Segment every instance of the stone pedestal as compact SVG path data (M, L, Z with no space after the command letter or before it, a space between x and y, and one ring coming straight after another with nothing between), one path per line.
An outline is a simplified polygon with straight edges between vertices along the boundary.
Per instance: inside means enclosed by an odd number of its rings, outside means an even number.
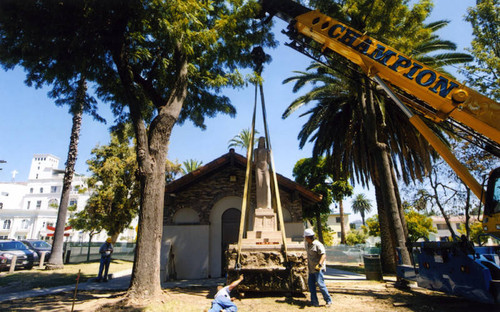
M292 242L290 238L286 238L287 252L285 257L282 232L278 230L278 225L276 214L272 209L266 208L255 209L254 227L252 231L247 231L246 238L242 239L240 259L238 268L238 246L234 244L229 246L226 254L228 278L228 283L238 278L239 274L244 274L244 281L238 286L238 290L249 292L284 292L301 293L307 290L307 256L303 243Z
M307 291L307 256L304 247L297 243L291 245L287 253L287 262L285 259L281 244L277 245L258 245L251 248L247 246L242 247L240 259L241 269L235 269L237 261L237 245L230 245L226 254L228 266L228 284L239 277L240 274L244 274L244 281L238 286L238 290L245 292L280 292L301 293Z

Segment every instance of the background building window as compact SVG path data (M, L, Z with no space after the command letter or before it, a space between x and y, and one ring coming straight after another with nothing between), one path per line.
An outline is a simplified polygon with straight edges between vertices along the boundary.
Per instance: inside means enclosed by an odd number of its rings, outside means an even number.
M41 205L42 201L40 200L38 200L36 204L36 208L39 209L41 208Z
M69 206L75 206L76 208L77 204L77 200L75 199L70 199L69 204Z
M0 209L3 209L3 203L0 202Z
M40 188L40 193L43 193L43 187Z
M24 229L28 229L29 225L29 221L25 219L23 219L21 224L21 228Z
M51 193L56 193L57 191L57 186L51 186Z
M33 188L30 188L30 193L32 194L34 190Z
M445 224L438 224L436 225L438 230L445 230L447 229L447 225Z
M341 223L341 218L340 217L336 217L336 223Z
M27 201L27 208L29 211L30 207L31 202L29 201Z
M5 220L3 223L3 228L4 230L9 229L10 229L11 225L11 220Z

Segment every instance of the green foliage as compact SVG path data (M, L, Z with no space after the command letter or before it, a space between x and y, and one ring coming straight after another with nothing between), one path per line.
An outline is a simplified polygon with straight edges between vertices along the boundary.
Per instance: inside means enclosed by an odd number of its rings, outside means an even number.
M203 162L194 159L191 159L184 161L183 164L184 167L181 167L181 170L183 174L187 174L197 169L202 166Z
M173 162L167 159L166 161L165 170L165 178L166 184L170 183L170 182L174 181L179 174L183 173L182 166L182 164L179 164L177 161Z
M408 229L408 240L413 242L421 238L428 238L430 233L437 233L437 231L432 225L432 220L431 218L419 213L413 209L409 209L405 211L405 218L407 223ZM368 235L373 236L380 236L380 227L378 219L378 214L366 220Z
M366 243L367 237L368 239L367 231L363 229L361 230L351 230L346 236L346 244L349 245L354 246L352 245L362 244Z
M378 215L374 215L366 220L366 226L368 231L368 235L371 236L376 236L374 237L380 236L380 227L378 219Z
M252 129L248 128L246 129L242 129L239 134L235 135L228 143L228 148L239 147L244 150L247 151L250 145L251 130ZM254 141L253 146L256 146L258 140L257 135L260 133L256 130L255 129L254 136Z
M140 197L140 189L138 181L136 179L137 163L133 147L129 145L128 138L112 134L110 145L98 146L92 150L93 157L87 161L87 163L92 174L88 182L90 188L94 191L90 197L84 210L76 214L73 224L78 227L84 226L87 221L90 228L97 231L103 229L107 231L108 235L112 236L120 233L129 226L131 221L136 215L138 210Z
M347 181L343 180L333 181L332 177L325 168L326 162L324 157L318 157L316 158L304 158L299 160L295 165L292 173L296 182L317 193L322 195L322 200L318 207L306 208L303 212L305 218L314 218L316 209L317 208L321 214L330 214L330 206L333 200L341 200L346 196L350 196L352 193L352 186Z
M408 228L408 241L413 242L417 241L420 238L428 238L430 233L437 233L437 229L433 227L431 218L419 213L415 209L411 209L405 212L405 216Z
M483 227L481 222L477 221L470 224L470 235L469 240L473 242L478 245L479 239L482 244L486 243L488 240L488 236L481 236L483 237L479 236L484 233ZM466 234L465 224L461 224L459 229L458 230L459 233L463 235L467 235Z
M466 65L462 73L466 75L468 82L482 93L500 102L500 41L498 35L500 32L500 0L482 0L476 2L476 6L468 9L468 15L465 20L472 24L474 38L472 42L472 49L467 49L475 58L476 63Z
M337 234L333 231L327 226L323 226L322 228L323 242L325 246L332 246L334 242L334 235Z
M361 194L356 195L351 207L354 213L358 213L362 216L363 226L365 223L365 215L371 211L372 207L371 200L367 198L366 197L363 193L359 193Z

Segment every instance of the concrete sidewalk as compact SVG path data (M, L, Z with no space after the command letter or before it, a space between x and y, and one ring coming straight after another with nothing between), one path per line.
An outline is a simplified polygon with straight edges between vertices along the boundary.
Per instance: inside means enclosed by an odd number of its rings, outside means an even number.
M131 269L111 274L111 279L107 282L96 282L94 278L78 285L78 291L107 290L119 291L120 290L127 290L130 284L131 274ZM63 286L41 289L37 289L18 292L6 293L0 294L0 302L31 297L51 295L63 292L74 292L76 284ZM173 288L204 287L214 287L225 284L226 280L223 278L216 278L212 279L188 280L170 281L162 283L162 288L166 289ZM335 269L327 267L325 278L325 282L331 281L348 280L366 280L365 275Z

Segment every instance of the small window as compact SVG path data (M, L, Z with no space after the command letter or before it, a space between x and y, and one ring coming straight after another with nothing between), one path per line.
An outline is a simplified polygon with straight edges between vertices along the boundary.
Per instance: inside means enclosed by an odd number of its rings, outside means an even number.
M34 190L33 188L30 188L30 193L32 194Z
M39 209L41 208L41 205L42 201L40 200L38 200L36 204L36 208Z
M69 204L69 206L75 206L76 208L77 204L77 200L75 199L70 199Z
M51 186L51 193L56 193L57 191L57 186Z
M459 223L456 224L456 229L459 230L461 229L461 224Z
M342 233L341 232L337 232L337 237L340 238L341 238Z
M6 235L0 235L0 239L4 240L8 239L8 236Z
M0 202L0 209L3 209L3 203Z
M38 174L36 174L36 179L38 179Z
M43 187L40 188L40 193L43 193Z
M445 224L438 224L436 225L438 230L445 230L447 229L447 225Z
M27 208L29 211L30 207L31 202L29 201L27 201Z
M23 219L21 224L21 228L24 229L28 229L29 225L29 221L25 219Z
M5 220L3 223L3 228L4 230L9 229L10 229L11 225L11 220Z
M336 223L341 223L341 218L340 217L336 217Z

